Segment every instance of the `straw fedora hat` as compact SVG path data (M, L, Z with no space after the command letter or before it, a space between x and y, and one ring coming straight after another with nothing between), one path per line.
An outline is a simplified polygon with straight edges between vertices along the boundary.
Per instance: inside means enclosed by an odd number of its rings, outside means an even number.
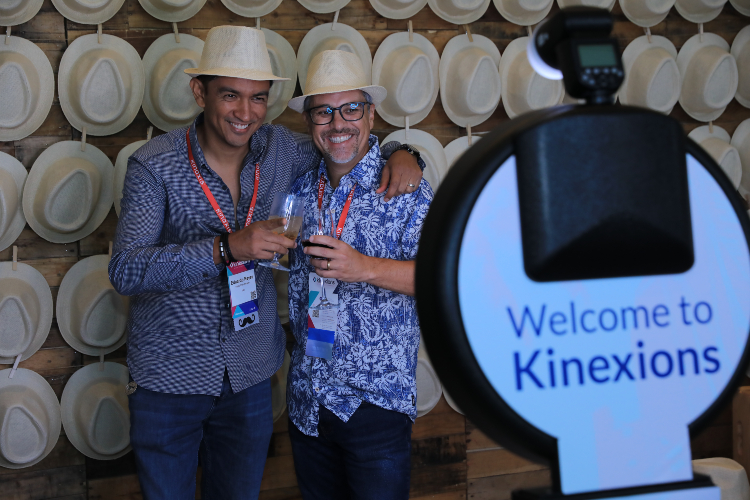
M529 37L521 37L512 41L508 46L500 62L502 98L503 105L509 117L513 118L523 113L560 104L564 96L562 80L549 80L536 73L529 63L526 52Z
M114 168L110 160L102 151L90 144L86 145L85 151L81 151L81 143L77 141L62 141L51 146L40 155L33 165L25 184L23 196L23 210L27 222L35 232L43 238L54 243L68 243L76 241L90 234L99 227L108 214L113 202L112 189Z
M206 0L138 0L145 11L156 19L168 22L180 22L188 20L199 12L206 2Z
M209 75L264 81L288 80L273 74L263 31L252 28L240 26L218 26L211 29L207 36L198 67L185 69L185 73L192 76Z
M679 14L685 19L694 23L706 23L716 18L721 12L727 0L676 0L675 7Z
M372 84L381 85L387 90L387 96L380 107L376 108L377 113L389 124L401 127L405 126L405 117L409 116L410 126L418 123L424 119L432 109L437 98L440 83L439 78L440 57L436 49L424 36L414 33L410 43L408 31L389 35L379 46L373 59Z
M125 146L119 152L115 162L113 180L113 195L114 205L116 213L119 217L121 209L121 200L123 195L124 181L127 170L127 164L130 156L147 142L146 140L140 140Z
M92 2L91 0L52 0L53 5L65 18L77 23L84 24L100 24L110 20L119 10L126 0L96 0Z
M442 386L432 365L425 348L420 334L420 342L416 371L417 400L416 404L417 408L417 417L424 416L436 406L439 401L442 394Z
M349 52L336 50L326 50L316 55L310 64L306 85L306 93L290 100L287 106L300 113L304 111L304 103L306 98L313 95L327 94L357 90L361 90L368 93L372 99L373 103L377 108L386 97L386 89L376 85L371 85L365 75L360 60L356 55Z
M746 26L738 32L731 46L730 52L735 59L738 70L738 86L735 97L740 104L745 107L750 107L750 75L747 74L750 70L750 41L750 26Z
M20 353L22 360L26 360L39 350L49 334L53 313L53 305L51 292L48 283L39 271L26 264L18 263L14 272L12 262L1 262L0 267L0 364L12 364Z
M89 135L110 135L121 131L133 121L141 106L145 85L145 74L140 57L132 45L120 38L105 34L101 35L101 43L98 42L98 34L83 35L73 41L63 55L58 74L58 90L61 107L66 117L73 127L81 132L85 126Z
M74 349L84 354L95 356L112 352L124 344L126 340L125 332L129 305L129 298L119 295L110 283L108 272L109 257L105 255L96 255L77 262L65 275L61 283L57 299L56 308L58 325L63 338Z
M125 366L111 362L89 364L74 373L67 383L61 398L62 423L67 437L76 449L88 457L99 460L110 460L118 458L130 451L130 424L126 386L129 381L128 370Z
M750 1L746 0L729 0L732 6L741 14L745 16L750 16Z
M31 370L20 368L15 372L13 379L9 378L11 369L0 370L0 466L11 469L19 469L31 466L41 461L51 452L58 440L60 434L61 418L60 406L57 397L49 384L43 377Z
M391 19L407 19L417 14L427 4L427 0L370 0L370 3L375 10L383 17Z
M240 16L253 18L262 17L270 13L274 10L281 4L281 0L222 0L222 3L232 12Z
M471 143L470 145L468 136L459 137L448 144L444 149L448 167L450 169L469 147L477 143L481 136L472 135L471 139Z
M522 26L532 26L542 21L550 11L554 2L553 0L492 0L495 6L502 17L514 24Z
M592 7L606 9L611 11L614 5L616 0L557 0L558 5L561 9L564 8L578 6Z
M292 46L284 37L273 31L262 28L264 35L273 73L286 77L286 81L276 83L270 88L265 122L269 123L283 113L287 106L288 101L292 98L296 87L297 79L296 55Z
M681 82L680 72L676 62L677 52L671 41L664 37L652 35L650 42L647 36L638 37L627 46L622 56L622 60L625 72L625 77L622 85L619 90L618 98L622 104L648 108L669 115L680 96Z
M434 192L436 191L442 179L448 171L448 165L444 150L441 143L432 135L421 130L415 129L406 130L402 129L389 134L380 144L386 144L391 141L395 141L408 144L417 148L420 153L421 158L425 163L425 168L423 173L423 177L429 184Z
M13 244L23 230L26 223L22 208L22 198L23 188L27 175L27 171L20 162L8 154L0 152L0 251L4 250Z
M714 125L712 133L709 126L700 126L690 132L687 136L700 145L720 166L731 182L735 189L739 187L743 171L740 156L737 148L730 144L731 140L729 134L722 128Z
M43 51L31 41L12 35L0 44L0 105L0 142L23 139L37 130L48 116L54 96L54 74L49 60Z
M334 26L331 22L310 29L301 41L297 54L297 72L302 92L306 94L308 67L315 56L326 50L342 50L356 54L360 59L368 85L372 81L372 58L369 46L363 36L356 29L344 24L338 23Z
M479 19L486 11L491 0L428 0L428 4L432 11L441 18L446 21L455 24L469 24Z
M679 51L676 61L681 74L682 86L679 102L688 115L697 120L707 122L718 118L735 95L738 85L738 69L734 58L729 52L729 44L717 34L703 33L701 42L701 35L697 34L690 38Z
M32 19L39 11L44 0L7 0L0 3L0 26L13 26L24 23Z
M743 171L741 177L739 191L743 196L750 195L750 139L750 119L742 121L736 129L729 143L737 149Z
M675 0L619 0L620 6L626 17L632 22L638 26L643 27L651 27L663 21L668 15L670 10L675 3Z
M721 498L725 500L750 500L750 484L745 470L742 465L732 459L721 457L693 460L692 463L693 472L710 476L713 483L721 489Z
M444 49L439 63L440 94L443 108L451 121L462 127L479 125L488 119L498 106L501 98L501 79L499 71L501 55L493 41L481 35L474 35L472 43L465 33L451 39Z
M195 67L202 53L204 42L199 38L181 33L177 44L175 34L167 34L160 37L149 46L143 58L146 82L142 105L144 112L151 123L161 130L168 131L187 126L192 123L193 119L200 113L201 109L196 103L189 84L191 77L183 73L185 69Z
M336 12L346 6L350 0L298 0L301 5L312 12L320 14Z
M272 395L272 401L273 421L276 422L283 414L286 409L286 393L287 381L290 364L290 354L284 349L284 359L281 367L272 375L270 379Z

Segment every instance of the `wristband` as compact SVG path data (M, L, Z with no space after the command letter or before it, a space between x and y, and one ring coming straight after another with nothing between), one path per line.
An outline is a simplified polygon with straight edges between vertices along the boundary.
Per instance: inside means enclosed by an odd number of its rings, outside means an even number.
M237 262L237 259L234 258L232 253L231 250L228 239L229 237L229 233L224 233L224 247L228 262L231 263Z
M222 262L225 266L229 266L229 262L226 250L227 246L227 233L223 233L220 235L219 246L220 254Z

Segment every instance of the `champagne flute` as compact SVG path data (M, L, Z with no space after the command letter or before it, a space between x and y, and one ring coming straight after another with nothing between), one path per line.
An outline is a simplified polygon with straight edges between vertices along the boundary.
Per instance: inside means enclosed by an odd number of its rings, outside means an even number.
M311 236L318 235L326 235L325 229L327 216L331 214L332 210L317 210L317 220L312 224L306 227L303 232L302 241L303 247L315 246L316 247L331 248L330 246L317 243L313 243L309 241ZM310 310L319 310L337 308L339 304L330 301L327 296L326 289L324 285L325 278L320 277L321 288L320 301L317 305L310 307ZM317 257L310 256L310 259L320 259Z
M303 198L287 193L275 193L272 203L269 216L269 220L283 218L285 223L281 226L272 230L274 233L281 234L285 237L293 241L297 238L303 221L304 205ZM279 257L279 253L274 253L273 259L269 261L259 261L258 264L264 266L284 271L290 271L278 261Z

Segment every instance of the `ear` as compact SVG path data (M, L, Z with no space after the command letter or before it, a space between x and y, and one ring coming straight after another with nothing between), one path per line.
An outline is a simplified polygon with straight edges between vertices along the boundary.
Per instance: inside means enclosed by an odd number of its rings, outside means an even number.
M371 131L374 126L375 107L375 103L369 105L369 124Z
M195 100L197 105L202 108L205 108L205 98L206 90L202 82L198 78L192 77L189 83Z

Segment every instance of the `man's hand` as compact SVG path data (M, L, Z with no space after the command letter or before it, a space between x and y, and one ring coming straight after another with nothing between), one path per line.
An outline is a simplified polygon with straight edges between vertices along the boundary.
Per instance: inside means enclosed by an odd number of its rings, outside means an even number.
M388 160L382 171L380 186L375 192L379 194L388 189L383 200L388 201L393 197L413 192L420 183L423 175L416 158L404 150L400 150L393 153ZM409 187L410 183L415 187Z
M325 245L332 248L309 246L304 249L305 253L311 257L310 262L319 276L326 278L334 278L346 282L367 282L370 278L369 262L371 258L362 254L346 243L332 237L320 235L310 237L310 242Z
M246 261L259 259L263 260L272 259L274 253L286 254L290 248L295 248L296 242L272 231L283 227L285 219L277 218L275 219L255 222L237 232L230 234L228 239L230 249L234 258L239 261Z

